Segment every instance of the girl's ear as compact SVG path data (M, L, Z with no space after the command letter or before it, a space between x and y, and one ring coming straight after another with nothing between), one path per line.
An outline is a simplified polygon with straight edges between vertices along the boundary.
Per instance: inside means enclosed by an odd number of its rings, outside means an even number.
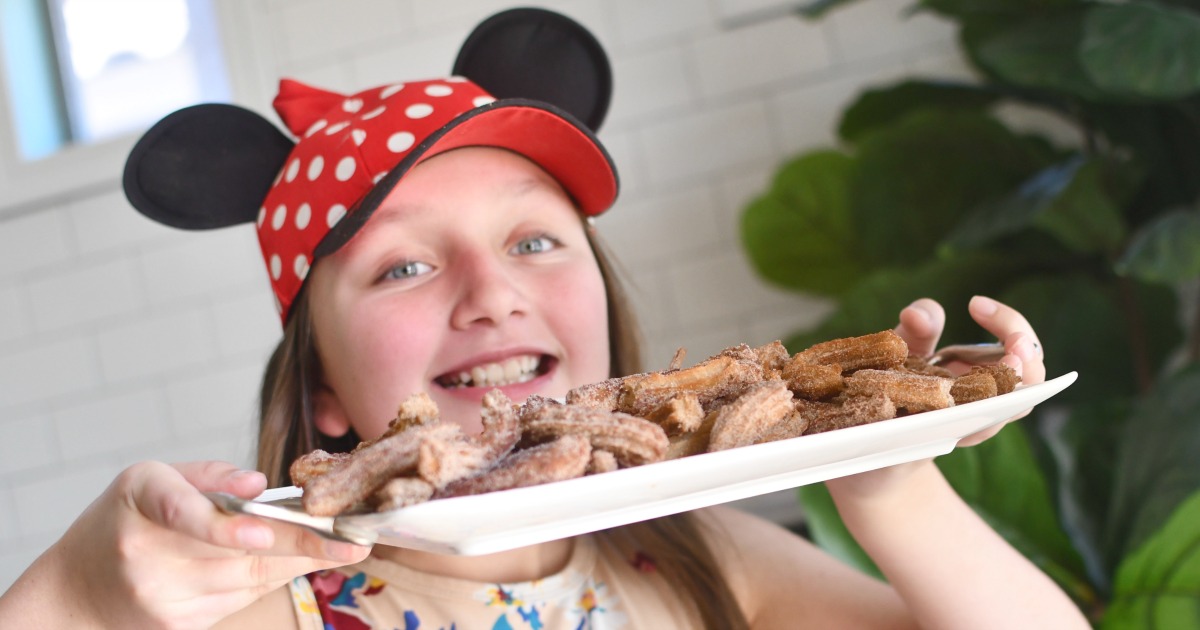
M266 119L247 109L226 104L203 104L176 111L155 124L136 144L126 163L123 181L126 196L138 211L157 222L184 229L209 229L256 221L263 200L295 144Z
M321 385L314 394L313 404L314 424L319 432L331 438L340 438L346 435L351 427L348 416L336 395L327 385Z
M568 112L592 130L597 131L605 118L611 99L612 81L610 64L602 46L586 28L565 16L544 9L520 8L497 13L478 25L465 41L453 66L453 73L471 80L499 99L512 98L532 99L552 104Z

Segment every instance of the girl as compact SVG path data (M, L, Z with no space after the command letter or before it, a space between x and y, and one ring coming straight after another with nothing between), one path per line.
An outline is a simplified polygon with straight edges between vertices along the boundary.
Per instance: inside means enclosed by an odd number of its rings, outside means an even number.
M289 461L314 448L341 450L382 434L397 402L414 392L428 392L445 417L477 432L480 398L495 386L517 401L533 393L559 397L572 387L639 370L631 320L588 218L611 206L617 192L615 169L584 121L598 126L607 100L606 67L591 36L561 16L525 10L494 17L470 38L454 70L473 78L376 87L347 97L285 81L275 107L300 141L294 146L244 110L215 105L184 111L163 121L134 149L125 183L137 208L167 223L209 227L248 220L256 222L285 331L264 378L258 474L221 464L139 464L127 470L0 600L0 618L35 627L370 627L671 627L752 628L839 627L1087 627L1077 609L1051 582L993 532L954 494L931 461L916 462L829 482L846 525L890 579L885 585L847 568L787 531L730 509L717 508L483 557L453 557L382 546L370 550L322 540L296 527L218 513L201 493L218 489L246 497L285 483ZM1045 378L1036 336L1022 316L982 296L969 305L975 321L1006 342L1006 361L1030 384ZM522 83L477 70L512 49L518 32L525 59L572 60L549 77L537 101L490 97ZM918 354L933 351L945 317L938 304L922 299L900 313L899 333ZM580 63L595 80L580 89ZM540 100L571 104L573 115ZM595 98L570 100L589 88Z

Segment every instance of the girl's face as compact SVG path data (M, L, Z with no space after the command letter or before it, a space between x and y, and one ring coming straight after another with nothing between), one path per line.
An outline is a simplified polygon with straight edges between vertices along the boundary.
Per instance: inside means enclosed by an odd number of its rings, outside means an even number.
M479 431L482 395L498 386L516 403L533 393L561 397L572 387L606 378L610 374L606 293L599 268L585 236L582 220L559 184L529 160L505 150L467 147L433 157L410 171L360 232L338 252L319 261L310 272L310 301L315 339L324 372L324 388L316 399L317 426L334 437L353 427L363 440L380 436L405 397L426 391L438 405L443 418L460 423L469 433Z

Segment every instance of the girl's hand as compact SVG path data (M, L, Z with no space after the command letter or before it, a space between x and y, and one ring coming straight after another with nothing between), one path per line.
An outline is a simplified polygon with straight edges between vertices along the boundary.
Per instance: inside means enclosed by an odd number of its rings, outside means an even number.
M302 574L363 560L370 549L326 540L301 528L242 515L232 516L219 512L202 492L221 491L252 499L266 487L265 477L258 472L239 470L231 464L212 462L169 465L149 461L126 469L10 591L23 590L22 598L39 597L45 606L64 607L57 613L77 621L81 618L99 626L128 627L206 628ZM0 601L0 610L7 610L9 602Z
M1046 375L1041 344L1028 321L1017 310L984 296L976 296L969 303L968 310L974 320L1004 343L1006 355L1000 360L1014 369L1026 385L1044 382ZM929 299L919 299L900 313L900 323L894 331L908 343L911 355L928 356L934 352L944 327L945 312L937 302ZM1002 423L961 440L958 446L968 446L980 443L999 432L1008 422L1028 415L1027 411ZM969 371L970 364L954 362L943 366L957 374Z
M1014 369L1021 376L1023 384L1036 384L1044 381L1045 375L1041 345L1030 324L1018 311L987 297L976 296L969 303L968 310L974 320L1004 343L1007 354L1000 360ZM935 351L945 324L945 311L935 300L919 299L901 311L895 332L907 342L911 355L928 356ZM836 497L873 496L886 491L905 478L920 465L930 465L927 460L899 465L828 481L827 486ZM1028 410L1004 422L960 440L959 447L979 444L999 432L1007 423L1028 414ZM944 366L956 373L966 373L971 365L956 362Z

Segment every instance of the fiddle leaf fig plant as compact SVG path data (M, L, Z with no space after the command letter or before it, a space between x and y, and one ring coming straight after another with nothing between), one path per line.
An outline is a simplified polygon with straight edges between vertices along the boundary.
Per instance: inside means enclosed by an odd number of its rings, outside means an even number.
M913 10L933 12L957 24L960 48L979 78L975 81L908 80L867 89L842 113L838 145L797 156L781 166L769 187L743 210L742 242L757 271L773 284L835 301L833 313L813 329L793 332L784 343L792 348L892 327L898 310L920 296L933 297L958 314L973 294L989 294L1022 310L1042 337L1049 377L1079 371L1078 383L980 446L956 450L936 461L961 496L1005 538L1058 582L1099 628L1200 628L1200 467L1193 462L1200 449L1200 284L1200 0L1102 2L1078 0L919 0ZM814 540L866 571L879 572L845 530L823 485L799 490ZM1005 123L997 108L1012 105L1046 111L1076 132L1081 141L1067 145ZM942 343L986 342L986 333L964 316L949 317ZM853 0L819 0L799 9L813 20Z

